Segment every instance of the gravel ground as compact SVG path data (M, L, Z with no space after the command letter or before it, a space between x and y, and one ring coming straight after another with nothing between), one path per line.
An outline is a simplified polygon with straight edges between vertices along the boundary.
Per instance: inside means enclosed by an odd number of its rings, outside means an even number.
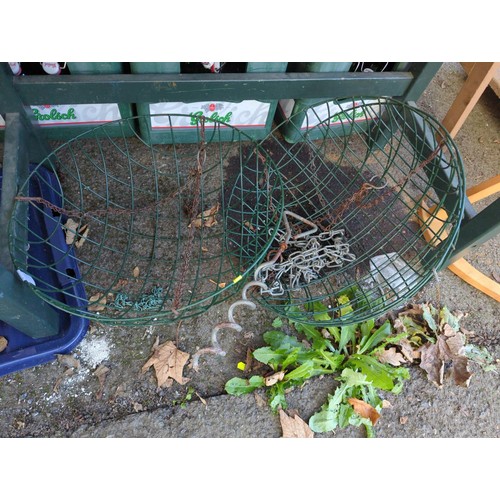
M56 361L12 374L0 378L0 437L114 437L265 438L282 436L279 418L253 394L237 398L225 394L224 383L232 377L241 375L236 363L246 360L248 350L262 345L262 334L270 325L273 315L259 307L256 311L242 311L239 318L245 329L242 335L221 334L221 345L228 353L227 357L203 356L199 372L187 368L183 374L190 380L184 385L175 384L158 390L153 372L142 373L141 368L149 357L156 338L162 343L172 339L182 351L192 354L209 343L211 327L226 317L228 307L223 303L212 308L202 316L171 325L140 328L112 327L94 323L83 341L73 352L81 367L72 375L62 378L66 368ZM500 433L498 390L499 378L497 373L475 369L469 388L456 387L449 379L441 389L431 384L419 368L412 366L410 378L400 396L387 395L392 407L385 409L377 425L377 436L381 438L498 438ZM461 324L468 330L475 332L474 342L487 348L496 359L500 357L498 318L499 306L497 302L474 289L447 270L442 270L436 280L419 293L415 300L446 304L450 310L460 310L468 314ZM464 159L469 187L499 173L500 110L497 96L488 88L457 136L456 141ZM446 63L417 104L441 120L466 76L457 63ZM289 394L290 407L306 420L321 407L334 384L328 379L317 379ZM498 237L473 250L467 259L490 277L499 272L499 241ZM327 438L364 436L362 430L349 428L333 433L314 436ZM109 369L102 385L94 372L101 364Z

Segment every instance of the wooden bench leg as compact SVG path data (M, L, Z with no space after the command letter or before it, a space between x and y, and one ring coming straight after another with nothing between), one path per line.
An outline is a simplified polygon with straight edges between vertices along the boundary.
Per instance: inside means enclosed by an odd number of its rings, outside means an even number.
M460 258L448 266L448 269L458 276L463 280L500 303L500 284L479 271L470 264L464 258ZM419 221L425 228L423 232L427 242L436 245L447 237L446 232L442 231L442 227L447 217L446 211L442 208L436 211L435 207L427 208L423 203L418 210ZM471 202L476 202L490 195L500 191L500 175L467 190L466 194Z
M467 79L449 110L442 123L452 137L454 137L481 96L485 89L489 84L496 72L498 67L500 67L500 63L496 62L477 62L472 66L467 67L469 74Z

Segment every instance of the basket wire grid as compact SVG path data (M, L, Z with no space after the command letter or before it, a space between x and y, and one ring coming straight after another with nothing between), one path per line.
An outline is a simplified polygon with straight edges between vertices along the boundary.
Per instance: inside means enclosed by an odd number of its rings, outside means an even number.
M269 289L253 290L253 297L266 307L283 316L319 326L351 324L382 315L413 298L444 264L455 243L464 209L465 181L461 156L446 130L433 117L415 107L389 98L353 98L340 101L331 101L309 108L300 130L301 140L293 145L283 143L277 129L262 142L262 146L272 157L283 180L285 195L284 206L291 231L287 241L283 223L271 247L272 252L278 252L279 244L288 241L288 248L274 265L263 263L255 271L254 279L265 283ZM431 229L430 239L427 243L422 234Z
M31 277L34 292L55 307L74 314L103 322L134 326L171 322L201 314L211 306L230 297L256 264L263 259L279 227L283 203L282 183L268 154L242 132L230 126L201 118L196 123L197 144L177 144L174 133L176 121L186 115L157 115L170 129L172 145L156 145L136 133L140 120L151 120L149 116L133 117L97 127L61 145L32 170L29 178L20 189L9 228L11 258L15 267ZM47 184L41 169L48 170L56 180L46 187L52 194L51 199L34 199L29 192L33 180ZM39 236L28 225L28 208L41 211L50 224L46 234ZM82 306L76 306L72 290L75 282L84 285L87 298ZM51 259L34 259L32 250L35 245L40 245ZM54 234L62 231L67 245L55 245ZM108 134L109 127L119 123L123 135ZM223 142L220 137L222 130L232 132L231 141ZM60 264L69 255L75 265L69 268ZM56 281L44 279L48 270L57 277Z

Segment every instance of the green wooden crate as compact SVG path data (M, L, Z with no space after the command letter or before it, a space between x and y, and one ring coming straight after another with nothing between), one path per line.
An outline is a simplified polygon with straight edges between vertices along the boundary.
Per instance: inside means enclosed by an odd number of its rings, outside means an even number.
M309 133L309 139L320 139L322 135L321 128L316 126L322 121L330 117L328 126L333 130L334 134L340 136L350 134L350 129L345 123L351 123L354 118L358 129L370 126L371 114L352 108L352 98L346 99L349 104L349 108L342 108L341 101L334 104L330 102L325 104L324 100L312 99L283 99L278 102L276 118L280 131L287 142L294 143L301 140L304 133L312 129ZM310 62L306 63L295 63L293 70L303 72L349 72L353 62ZM410 63L394 63L392 71L404 71L408 69ZM355 101L355 106L372 103L369 99ZM377 89L376 96L385 95L383 89ZM345 121L346 113L349 120Z
M30 106L45 138L52 140L68 140L99 125L123 118L130 118L133 114L131 105L119 103L84 104L73 104L55 105L47 104ZM90 74L94 75L105 74L120 74L124 72L124 64L119 62L67 62L71 74L77 75ZM113 136L122 136L124 132L119 125L106 127L106 134ZM3 130L6 125L0 116L0 137L3 137ZM58 76L47 75L44 79L58 78ZM131 135L132 131L128 131L126 135Z
M265 138L271 130L277 105L277 100L245 100L240 102L226 101L174 102L152 103L136 103L138 115L152 115L150 120L141 125L140 133L144 139L156 144L183 143L195 143L199 141L198 130L199 116L227 123L243 131L251 138L256 140ZM182 71L180 63L131 63L131 72L144 74L149 73L167 73L178 74ZM248 62L246 66L246 73L267 72L286 72L287 62ZM220 127L220 141L233 141L233 129ZM213 127L207 119L206 124L206 133L208 137ZM190 115L180 117L174 114Z

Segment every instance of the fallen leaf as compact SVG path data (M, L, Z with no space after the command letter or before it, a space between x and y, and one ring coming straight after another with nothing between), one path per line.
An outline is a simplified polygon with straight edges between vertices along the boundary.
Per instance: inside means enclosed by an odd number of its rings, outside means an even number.
M119 279L116 286L119 290L127 285L128 285L128 280L126 279Z
M377 358L381 363L385 363L389 364L393 366L399 366L403 363L406 363L407 361L401 353L397 352L395 346L377 353Z
M6 338L2 336L0 336L0 352L4 351L6 348L8 344L8 342Z
M183 386L191 379L183 377L182 373L185 365L189 359L190 355L179 350L171 340L159 345L159 337L157 337L153 349L153 353L149 360L142 366L142 373L144 373L152 366L154 367L157 380L158 388L165 387L170 387L173 383L173 379Z
M394 320L393 327L395 329L396 333L401 333L405 331L405 326L404 324L399 317Z
M438 341L436 344L428 343L424 344L419 350L421 354L421 360L419 366L427 372L428 379L440 387L443 383L444 371L444 363L440 351Z
M135 412L143 411L143 407L142 404L135 402L134 401L133 406Z
M256 392L254 392L254 395L257 406L261 408L266 406L267 404L264 398Z
M285 373L284 371L280 371L273 374L267 377L265 377L265 386L269 387L274 385L278 382L284 379Z
M98 391L96 395L96 399L99 400L101 399L103 394L104 388L104 383L107 375L110 370L109 368L102 364L100 364L93 373L98 379L100 386Z
M77 230L80 224L72 219L70 217L63 226L63 230L65 231L65 240L67 245L72 245L78 233Z
M133 272L132 273L134 278L138 278L140 274L140 270L138 266L136 266L133 270Z
M200 214L198 214L196 218L192 220L188 226L189 228L192 226L195 228L207 227L211 227L217 224L215 216L219 210L219 203L213 207L204 211Z
M368 418L372 423L374 426L380 417L380 414L369 404L362 400L355 398L349 398L348 403L352 405L355 412L363 418Z
M76 359L73 355L68 354L66 355L62 355L58 354L57 356L58 362L62 365L67 368L73 368L76 370L80 369L81 363L80 365L80 361Z
M81 248L87 238L89 233L89 229L90 229L88 224L83 225L78 232L78 234L75 243L75 247L77 248Z
M423 312L423 308L422 304L412 304L412 306L408 309L398 314L401 315L422 315L424 311Z
M391 405L390 401L384 399L383 401L382 399L382 408L385 409L390 408L392 407L392 403Z
M254 227L250 222L246 221L244 222L244 226L248 228L249 230L254 231L255 231L255 228Z
M314 438L314 433L307 424L297 414L293 417L288 416L281 408L279 414L283 433L282 438Z
M401 425L405 425L408 421L408 416L401 416L399 420Z
M207 406L207 401L198 394L198 392L195 392L196 395L205 406Z
M420 356L420 352L414 349L413 348L413 347L408 339L402 338L398 343L401 349L401 351L403 355L409 362L413 362L415 358L419 358Z
M218 283L211 279L209 279L209 283L210 281L211 283L216 285L220 288L224 288L226 285L226 283L222 282L224 283Z
M105 295L101 293L97 293L89 298L89 302L88 311L101 311L105 309L106 303L106 297Z
M88 236L89 232L89 225L87 224L80 226L80 222L74 221L73 219L69 218L63 226L63 230L65 231L65 240L67 245L75 244L75 247L80 248L86 240Z
M73 368L67 368L64 373L57 379L53 389L53 393L57 393L62 382L67 378L68 378L74 374L75 369Z
M25 428L25 422L21 420L15 420L14 423L17 430L20 430Z
M119 384L116 389L114 394L113 399L114 400L125 395L126 384Z
M468 359L464 354L464 338L462 334L445 325L444 331L448 334L439 334L435 344L427 343L419 349L421 353L421 361L420 366L427 372L429 380L440 386L443 384L444 372L446 363L451 361L451 368L456 385L468 386L472 374L468 369Z

